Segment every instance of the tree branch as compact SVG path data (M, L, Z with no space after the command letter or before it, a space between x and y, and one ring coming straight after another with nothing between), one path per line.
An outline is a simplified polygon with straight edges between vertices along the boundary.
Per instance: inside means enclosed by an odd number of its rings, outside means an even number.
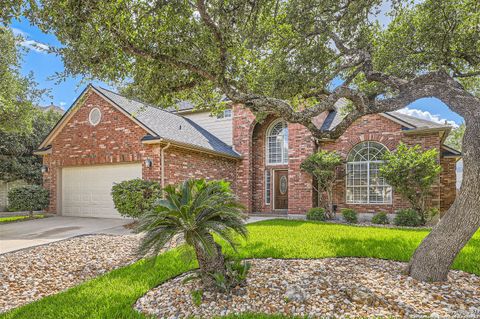
M219 28L208 13L206 9L205 2L204 0L197 0L197 8L203 21L207 27L211 30L217 43L219 50L219 61L220 65L219 72L218 76L220 81L225 82L225 74L227 62L227 51L225 42L222 34Z

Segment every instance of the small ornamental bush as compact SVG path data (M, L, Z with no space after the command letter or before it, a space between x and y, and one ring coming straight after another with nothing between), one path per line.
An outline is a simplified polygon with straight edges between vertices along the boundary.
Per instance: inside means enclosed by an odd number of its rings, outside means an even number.
M325 221L326 220L325 211L323 208L318 208L318 207L316 208L311 208L307 213L307 217L306 215L307 220Z
M351 223L357 223L358 221L358 217L356 212L352 209L342 209L341 211L342 215L346 222Z
M398 226L402 226L417 227L421 225L422 225L421 217L420 216L415 210L411 209L405 209L398 211L396 216L394 219L394 224Z
M146 211L152 209L154 202L161 197L161 188L158 182L139 179L132 179L134 180L129 180L116 184L112 188L112 196L115 207L122 216L136 218L143 214Z
M384 212L380 212L373 216L371 221L373 224L377 224L384 225L389 224L389 220L386 213Z
M42 210L46 209L49 204L49 193L46 189L41 186L35 185L28 185L11 189L8 193L9 209L11 211L28 211L30 216L33 217L33 211Z

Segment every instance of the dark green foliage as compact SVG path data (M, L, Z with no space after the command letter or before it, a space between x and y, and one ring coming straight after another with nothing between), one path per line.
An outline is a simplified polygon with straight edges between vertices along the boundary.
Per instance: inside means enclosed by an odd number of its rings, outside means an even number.
M420 215L414 210L412 209L404 209L399 211L398 211L393 221L395 225L399 226L403 226L416 227L423 225Z
M399 193L403 197L408 200L412 208L418 212L422 224L426 223L428 219L427 213L428 209L427 205L427 198L430 194L432 185L437 179L441 171L441 167L438 162L438 149L431 149L423 151L420 145L409 147L402 142L395 151L385 153L384 158L386 162L380 169L380 175L393 187L395 192Z
M358 216L354 209L348 209L346 208L341 210L341 213L346 222L351 223L357 223L358 221Z
M203 290L193 290L195 291L191 291L191 294L192 300L195 306L199 307L201 305L203 298Z
M33 119L32 130L28 131L20 131L8 132L0 130L0 179L6 181L22 180L32 184L42 184L41 163L41 157L34 155L33 153L62 115L53 111L48 111L44 112L37 110Z
M465 133L465 127L466 129L465 123L462 123L459 127L452 129L452 130L449 135L445 141L445 145L446 144L456 150L461 151L462 149L462 145L463 137Z
M371 223L383 225L389 224L389 220L387 214L384 212L380 212L376 214L372 217Z
M325 212L326 211L322 208L316 207L318 208L312 208L307 212L306 219L308 220L325 221L326 219Z
M141 215L137 232L145 232L140 249L143 254L152 251L157 254L176 234L181 234L187 245L193 247L199 264L200 276L206 287L224 285L228 288L229 282L228 274L220 245L216 243L213 235L227 242L232 248L236 249L237 238L235 234L246 237L247 231L244 221L246 217L242 212L244 208L237 200L230 187L229 183L224 181L207 181L203 179L197 180L188 180L178 185L169 185L164 189L165 198L157 201L155 207Z
M48 207L49 201L49 191L40 186L36 185L29 185L27 186L23 186L11 189L8 193L9 207L9 211L29 211L31 215L35 210L42 210Z
M23 40L21 36L15 37L10 28L4 26L0 19L0 119L0 131L14 133L31 133L32 129L32 123L34 116L37 111L34 105L39 99L45 91L36 89L37 84L33 79L33 73L26 76L21 73L22 53L22 48L18 43ZM0 12L11 8L5 8L4 1L0 2ZM6 1L10 3L14 1Z
M112 196L115 207L122 216L137 218L146 211L152 209L155 202L157 200L161 197L161 189L158 182L139 179L134 179L115 184L112 188Z
M415 249L430 231L426 229L397 229L374 227L358 227L336 224L310 223L294 220L281 220L277 219L248 224L249 238L238 248L241 258L309 259L339 257L360 257L377 258L407 262ZM131 307L137 300L150 290L183 273L197 267L196 263L186 263L176 248L158 256L155 264L144 259L106 274L62 292L14 309L0 316L3 319L30 319L34 318L51 319L97 318L102 319L135 318L147 318ZM480 275L480 231L478 231L457 257L452 268ZM284 318L279 316L238 314L227 317L232 319L275 318ZM227 256L234 252L224 245Z
M325 202L325 206L327 209L327 214L324 214L325 218L334 218L333 203L333 187L336 180L340 177L339 168L343 162L341 157L338 153L321 150L306 158L301 164L301 169L312 175L317 182L317 189L320 199ZM324 201L322 197L325 192L326 200Z

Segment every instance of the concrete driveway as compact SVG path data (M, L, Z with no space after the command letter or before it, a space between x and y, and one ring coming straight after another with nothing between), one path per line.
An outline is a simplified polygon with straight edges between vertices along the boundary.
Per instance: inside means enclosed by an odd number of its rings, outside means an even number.
M91 234L104 234L123 235L132 232L122 226L133 221L129 219L82 218L78 217L65 217L59 216L29 221L0 224L0 254L25 248L44 244L61 240L80 235Z

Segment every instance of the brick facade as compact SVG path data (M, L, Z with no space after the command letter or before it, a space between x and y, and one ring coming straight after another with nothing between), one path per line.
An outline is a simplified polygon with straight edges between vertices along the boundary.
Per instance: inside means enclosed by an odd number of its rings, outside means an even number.
M148 132L100 96L93 92L87 92L83 99L76 107L71 117L53 139L51 154L43 155L43 163L48 167L48 171L44 174L44 185L50 192L50 203L48 211L53 213L57 211L57 198L60 191L57 187L61 178L61 168L66 167L88 165L100 165L135 162L142 162L142 175L144 179L160 181L161 173L160 144L144 144L140 141ZM191 177L203 177L211 179L225 179L231 182L235 181L234 175L237 161L196 151L170 147L165 152L165 183L170 184L179 182ZM90 111L95 107L100 108L102 115L100 123L96 126L91 125L88 119ZM153 164L151 167L146 167L144 162L147 158L152 160Z
M403 130L401 125L379 114L365 116L353 123L340 138L335 141L321 143L320 148L330 151L337 151L345 161L351 149L357 144L364 141L375 141L381 143L391 151L395 150L398 144L402 142L410 146L421 145L422 149L428 149L433 148L440 149L442 140L441 135L437 132L433 132L421 134L412 134L406 130ZM387 212L392 213L400 209L406 208L410 207L409 203L393 191L393 195L392 204L347 204L345 196L346 180L343 178L336 182L334 190L334 204L336 204L339 210L342 208L351 208L361 213ZM429 206L441 209L448 209L449 204L445 203L441 208L440 178L432 187L432 194L429 198ZM447 192L451 192L455 189L455 185L449 184ZM453 174L455 174L455 159L453 162Z
M316 145L309 131L300 124L288 124L289 161L284 165L267 165L266 160L266 135L269 127L276 118L269 117L259 123L251 111L239 105L233 105L233 147L243 158L234 159L173 145L169 146L164 153L164 167L165 184L173 184L181 182L188 178L224 179L231 182L233 188L249 213L286 213L273 210L273 196L270 204L265 203L265 172L281 169L288 171L288 214L304 214L310 208L316 206L317 196L313 190L312 178L300 169L301 162L318 148L339 152L345 159L353 146L362 141L376 141L383 144L390 150L394 150L400 141L410 145L420 144L425 149L434 147L439 149L443 140L438 133L418 134L414 135L402 129L401 125L380 115L370 115L358 120L336 141L326 141ZM88 165L100 165L135 162L142 162L142 178L161 181L161 149L167 144L142 144L141 139L150 132L93 91L89 91L69 114L66 123L58 130L51 143L52 153L43 156L43 160L48 169L44 176L44 185L51 193L50 212L56 212L58 188L62 167ZM443 171L433 190L431 204L444 211L451 205L455 197L455 158L443 158L439 158ZM351 207L360 212L395 211L409 206L395 193L391 205L346 205L345 200L345 179L340 179L335 185L334 202L339 208ZM90 124L88 118L93 107L98 107L103 115L97 127ZM152 167L145 167L145 159L151 159L153 163ZM325 117L323 113L316 119L321 123ZM271 194L274 192L272 179Z
M306 157L315 151L315 145L308 130L299 124L288 124L289 164L275 165L266 164L266 136L268 128L276 118L269 117L258 124L252 112L236 104L234 108L233 131L233 142L235 150L242 155L243 159L237 168L237 185L240 197L250 213L283 213L275 211L273 197L268 205L265 200L265 171L269 170L273 176L274 170L288 170L288 214L304 214L313 204L312 177L300 170L300 164ZM273 181L270 191L273 195Z

